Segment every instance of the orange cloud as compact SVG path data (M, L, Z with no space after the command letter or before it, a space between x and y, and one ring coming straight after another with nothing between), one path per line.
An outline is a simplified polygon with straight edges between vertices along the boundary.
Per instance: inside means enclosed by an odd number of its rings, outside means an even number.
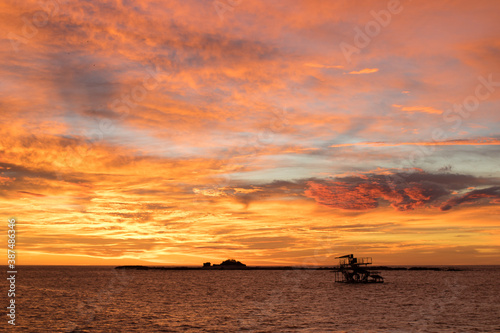
M434 207L441 206L441 210L447 210L464 202L472 201L484 197L497 198L498 187L493 187L488 190L472 191L470 195L466 195L460 199L453 198L443 204L444 200L452 194L453 189L464 187L467 182L481 183L481 179L476 179L466 176L436 174L438 175L429 174L422 171L415 173L372 173L338 177L334 180L325 180L320 182L316 180L309 181L305 196L315 199L318 203L329 207L350 210L366 210L378 208L381 200L389 202L394 209L402 211L412 210L418 207L430 206Z
M484 189L476 190L471 191L459 197L452 198L446 202L441 206L441 210L445 211L449 210L454 207L464 203L471 203L476 202L484 198L492 199L491 202L497 205L500 198L500 187L496 186L497 187L492 187Z
M352 71L348 73L350 74L368 74L377 72L380 70L377 68L367 68L357 71Z
M316 68L336 69L341 69L345 67L341 65L326 65L311 63L306 63L305 66Z
M405 106L394 104L393 105L393 106L399 108L403 111L412 112L421 112L431 114L442 114L443 112L444 111L440 110L430 107L418 106Z

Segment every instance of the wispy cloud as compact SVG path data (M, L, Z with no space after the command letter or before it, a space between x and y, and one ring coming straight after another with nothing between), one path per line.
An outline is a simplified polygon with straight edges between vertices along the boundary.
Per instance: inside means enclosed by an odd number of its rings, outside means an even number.
M357 71L352 71L348 73L350 74L369 74L378 72L380 70L377 68L367 68Z
M495 146L500 145L500 139L496 138L475 138L473 139L460 139L441 141L434 141L412 142L363 142L353 143L339 144L331 145L332 148L361 146L362 147L364 146L369 147L384 147L407 146L470 146Z
M403 106L401 105L393 104L394 107L398 108L402 111L411 112L419 112L431 114L442 114L443 112L444 111L440 110L430 107L420 106Z
M305 66L309 67L318 68L335 69L341 69L345 67L341 65L326 65L311 63L306 63Z

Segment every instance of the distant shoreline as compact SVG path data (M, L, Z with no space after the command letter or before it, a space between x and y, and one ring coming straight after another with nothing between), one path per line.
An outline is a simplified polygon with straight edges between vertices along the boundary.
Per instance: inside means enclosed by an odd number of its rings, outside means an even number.
M152 266L132 265L116 266L115 269L142 270L194 270L209 271L232 270L337 270L338 266L322 267L312 267L290 266L256 266L234 267L190 267L186 266L172 267ZM371 270L379 270L388 271L392 270L401 271L463 271L466 269L450 267L435 267L415 266L401 267L379 266L373 266L366 269Z

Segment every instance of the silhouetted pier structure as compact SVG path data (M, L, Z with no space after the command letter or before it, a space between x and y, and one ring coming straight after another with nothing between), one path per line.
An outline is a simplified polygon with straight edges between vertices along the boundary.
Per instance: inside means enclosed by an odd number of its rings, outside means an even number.
M336 257L336 259L339 259L339 265L336 271L334 271L335 275L335 282L344 283L383 283L384 281L382 275L381 277L379 272L367 270L367 266L372 264L372 257L365 257L357 258L353 257L353 254L343 255L345 256Z

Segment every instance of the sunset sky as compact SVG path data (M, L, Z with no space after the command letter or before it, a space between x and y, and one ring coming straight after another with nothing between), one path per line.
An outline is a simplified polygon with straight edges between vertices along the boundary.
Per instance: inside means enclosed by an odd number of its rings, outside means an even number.
M500 264L500 9L499 1L259 1L255 0L111 1L1 1L0 5L0 115L0 203L2 244L7 244L7 218L16 217L18 264L99 264L199 265L234 258L250 265L333 265L337 255L371 256L376 264Z

